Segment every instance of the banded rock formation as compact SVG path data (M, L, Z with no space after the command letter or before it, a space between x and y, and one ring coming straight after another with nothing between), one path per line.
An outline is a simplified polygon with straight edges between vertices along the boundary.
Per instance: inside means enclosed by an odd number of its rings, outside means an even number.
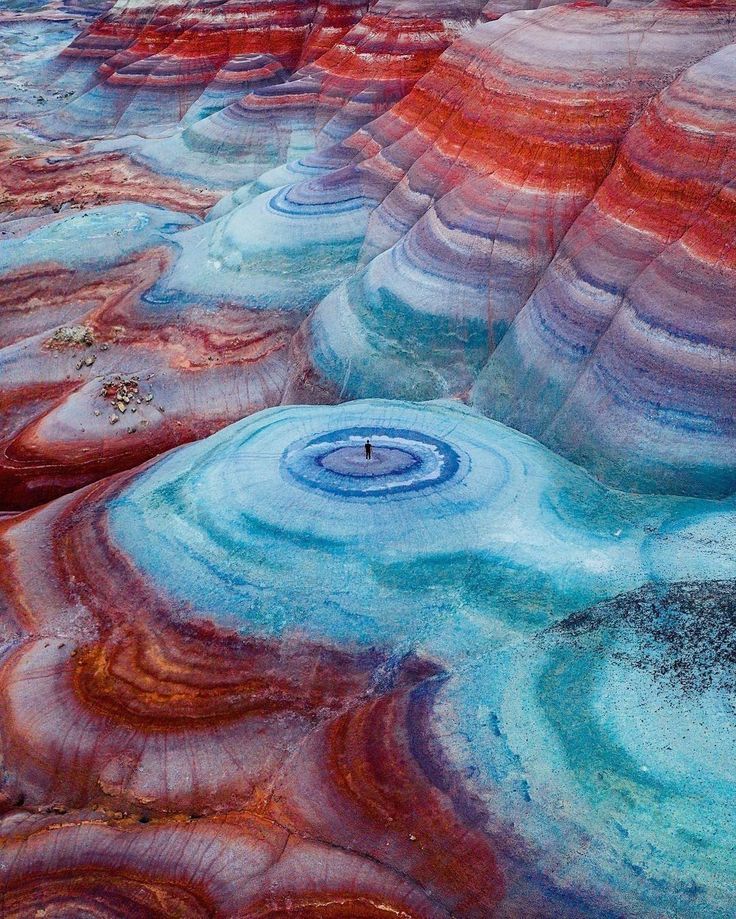
M352 25L341 13L329 40L296 25L281 66L295 75L204 118L192 117L172 135L121 151L77 149L50 170L49 155L16 168L12 201L37 223L5 224L12 238L39 239L55 225L60 243L47 266L33 260L33 245L10 247L4 282L8 308L35 337L14 331L0 359L6 368L2 396L13 409L3 434L6 507L25 507L116 470L278 401L330 401L371 395L419 398L459 396L579 461L608 482L637 490L722 495L733 491L732 341L733 56L734 22L727 4L708 2L553 6L513 12L458 3L440 23L437 10L405 3L379 4ZM206 223L186 229L188 216L174 214L164 254L138 249L133 269L125 246L118 252L115 226L130 207L90 213L94 222L111 219L108 253L82 268L75 253L89 235L76 217L37 215L22 202L45 175L61 175L70 187L92 171L95 189L115 170L101 204L121 199L130 180L145 203L202 215L215 196L191 184L212 157L214 184L244 168L243 186L217 204ZM146 420L162 437L128 437L130 424L112 426L90 394L114 375L164 374L174 416ZM62 365L47 344L71 317L105 343L134 341L136 359L121 364L97 352L94 372ZM194 343L226 340L232 384L199 360ZM146 20L145 32L189 31L196 5L184 17ZM119 290L126 271L132 279L110 312L90 309L104 286ZM264 55L272 38L243 26ZM300 147L314 151L257 175ZM382 81L370 79L377 53L385 64ZM88 92L48 115L62 119ZM108 16L143 16L139 8L114 8ZM211 32L228 4L209 10ZM645 455L637 446L643 438L657 443ZM326 10L312 12L319 22L333 22Z
M286 407L255 415L209 439L0 523L6 568L2 572L4 654L0 674L4 909L16 917L38 908L163 915L323 915L436 917L672 915L709 916L727 913L733 892L733 781L725 755L733 727L732 637L734 564L734 507L705 500L628 496L607 489L530 439L455 405L370 401L335 407ZM362 456L366 430L375 444L370 467Z

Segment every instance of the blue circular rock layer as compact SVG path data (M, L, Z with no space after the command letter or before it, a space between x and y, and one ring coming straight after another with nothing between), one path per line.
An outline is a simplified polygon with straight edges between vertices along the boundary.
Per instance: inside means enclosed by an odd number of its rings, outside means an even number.
M730 635L736 567L734 503L623 494L601 485L536 442L453 403L407 403L373 400L333 406L284 406L249 417L209 438L167 454L132 480L108 505L108 523L117 545L174 603L184 616L201 614L253 636L299 641L304 638L343 648L389 648L393 667L409 654L429 657L443 669L435 687L432 724L442 750L486 808L488 831L502 835L512 825L534 856L527 883L559 894L559 909L533 915L626 916L655 919L665 915L704 919L733 915L734 786L730 755L736 741ZM374 449L370 462L363 451L368 437Z
M301 438L286 449L281 460L282 475L308 488L314 488L340 497L364 499L402 496L429 488L436 489L466 474L470 466L468 455L440 439L410 429L379 427L352 427L340 429L315 437ZM366 458L364 446L369 439L373 448L371 458Z

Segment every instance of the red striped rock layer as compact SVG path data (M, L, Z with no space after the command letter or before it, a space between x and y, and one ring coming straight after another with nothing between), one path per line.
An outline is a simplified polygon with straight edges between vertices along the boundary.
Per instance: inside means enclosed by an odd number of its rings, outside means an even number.
M510 12L535 10L569 2L569 0L488 0L483 9L483 18L489 21L493 21ZM587 2L600 6L615 9L623 9L644 6L652 0L587 0Z
M344 139L359 127L375 118L404 96L422 76L430 70L437 58L457 37L476 23L479 13L479 4L469 0L456 0L450 3L418 3L414 0L401 0L392 4L378 3L336 47L319 61L320 87L316 118L317 130L323 132L322 146Z
M4 407L0 436L0 490L4 510L30 507L116 471L126 469L176 445L202 437L250 413L278 403L286 381L288 345L295 324L291 315L223 308L215 312L190 308L185 321L176 316L150 316L140 303L140 294L170 265L169 253L155 248L103 274L74 272L50 265L5 277L1 296L6 344L19 340L4 352L1 394ZM114 395L103 395L106 383L134 376L140 392L121 414ZM91 344L56 344L53 329L69 324L88 328Z
M381 0L351 29L312 65L304 67L285 83L256 91L208 118L190 126L181 138L187 147L232 161L238 159L252 164L249 174L255 175L294 156L295 143L325 146L344 139L360 127L383 113L407 93L458 35L477 21L481 5L475 0L460 0L444 5L418 3L414 0Z
M114 76L114 82L124 83L134 76L124 70L127 64L161 54L174 58L200 60L209 57L220 58L220 63L245 53L270 54L279 59L285 68L291 70L319 54L306 49L329 45L326 33L336 39L353 24L366 5L349 0L301 4L285 0L275 6L262 0L234 0L213 4L190 0L190 3L163 3L139 4L118 2L109 13L96 22L64 51L65 58L90 58L102 61L101 76Z
M0 464L3 507L18 509L54 497L110 472L126 468L176 444L209 434L220 426L280 400L286 376L286 346L293 327L292 319L238 314L222 309L219 316L189 317L185 328L159 330L136 314L137 298L146 286L132 280L126 289L125 272L133 273L144 263L137 261L102 280L76 276L52 267L29 271L5 284L5 344L33 335L38 336L15 354L2 394L9 408L3 431ZM384 108L406 91L460 30L477 14L466 4L446 10L444 22L437 11L403 2L366 17L366 23L351 31L339 48L323 56L324 66L319 71L323 94L312 99L326 122L348 99L342 130ZM37 155L13 164L5 179L20 213L49 205L57 208L65 202L97 204L119 197L173 204L198 212L210 198L163 179L157 187L142 180L146 173L118 154L86 154L75 148L49 162ZM155 374L156 404L139 407L135 420L129 414L110 426L111 406L100 395L101 380L118 370L122 353L126 353L126 366L144 377ZM94 348L94 370L75 366L91 353L84 348L52 353L43 344L56 326L70 322L89 323L106 352ZM374 80L379 55L384 79L367 104L359 99ZM203 367L202 348L216 346L220 351ZM165 10L146 26L157 36ZM152 268L140 274L150 284L156 279ZM189 377L198 384L192 389L184 381ZM110 73L118 73L111 62L105 63ZM273 145L273 132L268 131L267 144ZM154 266L155 256L144 264Z
M48 135L92 136L115 129L125 131L180 120L211 82L238 84L241 91L282 78L299 64L341 36L365 10L364 0L298 3L285 0L276 5L259 0L229 1L223 3L155 4L144 6L120 3L72 42L53 69L59 84L84 93L40 122L41 130Z
M155 821L145 826L91 811L78 816L50 817L18 817L6 819L2 837L8 866L4 873L9 888L4 897L4 917L18 919L41 914L67 919L81 915L194 919L234 917L260 919L293 916L304 919L381 919L388 914L403 919L446 919L451 913L405 877L350 850L342 850L320 840L306 839L288 832L273 821L246 813L208 819Z
M196 189L175 179L155 175L143 165L120 153L90 153L81 145L68 145L59 149L45 145L8 141L0 144L0 190L4 205L14 218L41 213L58 213L63 208L86 208L130 200L171 208L201 217L216 203L217 195L202 189Z
M503 881L487 838L473 827L478 819L458 777L449 770L431 737L433 688L440 674L435 664L410 657L392 663L382 651L344 652L298 640L269 641L244 638L202 621L184 622L110 540L104 507L125 481L102 484L0 525L7 565L2 574L5 639L11 641L0 671L1 740L5 769L1 792L7 813L0 825L4 855L1 873L9 915L25 915L24 909L52 908L70 916L88 900L169 915L316 915L488 916L503 894Z
M526 258L549 260L570 224L610 170L623 137L652 96L692 63L734 39L732 17L705 9L669 9L656 7L625 13L596 8L554 7L522 19L511 16L475 30L456 44L406 99L347 143L369 159L361 166L361 175L389 193L373 216L365 244L365 261L400 239L448 192L460 193L468 181L484 179L485 200L479 203L510 223L507 233L497 232L522 245ZM641 43L633 63L628 51L632 35ZM506 206L513 195L517 208Z
M405 99L343 144L363 161L343 173L346 190L358 181L365 196L378 203L370 219L363 251L364 270L324 300L299 341L304 357L295 372L289 397L297 401L334 395L426 398L467 393L482 366L532 294L568 232L612 170L631 125L648 123L647 105L685 70L735 39L733 16L725 4L672 2L631 10L562 5L526 14L509 14L457 41ZM654 391L643 397L643 377L633 369L643 351L625 357L617 346L616 369L589 390L587 418L598 412L595 441L581 446L591 432L571 425L576 408L549 441L606 476L605 468L628 462L641 473L634 445L654 435L662 444L660 460L674 469L692 447L698 425L712 425L703 442L724 430L729 389L721 395L694 367L674 413L685 411L676 424ZM658 432L632 421L610 427L599 403L629 373L640 380L631 401L644 413L661 412ZM666 200L652 181L637 193L657 219L666 222L685 179ZM732 143L718 114L720 92L733 92L733 72L726 69L718 90L702 94L702 108L712 107L721 149ZM679 308L686 313L702 282L705 296L728 303L729 279L717 282L715 273L692 283ZM717 158L711 184L728 210L733 170ZM714 220L709 245L722 255L728 251L727 220ZM649 313L669 309L670 293L654 283L647 295ZM525 429L526 401L520 376L517 411L497 415ZM713 469L700 471L700 484L680 480L682 490L706 488ZM478 404L496 415L492 381ZM518 385L504 380L497 387L500 406L508 389ZM626 192L620 209L641 208ZM725 441L710 452L722 465ZM605 438L615 441L628 428L625 445L611 446ZM538 391L546 382L545 370L531 383ZM511 359L507 378L524 371ZM667 359L673 365L681 361L674 348ZM673 263L669 277L686 277ZM632 60L629 46L635 36L638 51ZM716 367L713 353L701 359ZM660 146L663 160L673 146ZM663 165L660 174L667 176L673 167ZM600 265L601 280L611 260ZM661 132L650 143L662 144ZM530 414L538 407L532 395Z
M621 485L653 490L666 489L723 494L736 490L734 406L736 402L736 237L736 45L731 45L690 68L657 98L628 134L614 168L590 204L571 229L546 273L487 367L476 389L476 401L487 411L542 440ZM638 449L646 442L645 457Z

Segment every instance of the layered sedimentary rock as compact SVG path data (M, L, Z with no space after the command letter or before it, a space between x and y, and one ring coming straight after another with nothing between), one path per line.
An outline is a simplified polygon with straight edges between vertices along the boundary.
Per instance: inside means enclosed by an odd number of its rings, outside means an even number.
M263 311L257 314L224 304L216 313L205 303L190 306L184 323L176 304L152 308L140 296L176 258L176 232L197 222L191 217L157 208L117 205L55 220L7 242L2 246L3 291L2 349L0 356L3 406L0 481L4 509L26 508L117 470L127 468L178 443L201 437L250 412L278 402L287 378L287 348L295 323L289 315Z
M458 41L409 97L351 141L372 155L356 168L380 204L371 215L362 257L368 266L320 306L314 318L315 335L327 339L322 363L334 379L342 381L347 357L352 359L356 381L347 391L358 393L377 385L383 356L410 354L403 380L392 377L396 390L413 388L415 396L443 394L470 382L486 348L499 341L533 289L567 231L613 165L621 141L655 92L702 53L727 42L733 33L729 17L688 10L628 12L622 34L623 15L603 9L553 7L534 17L506 16ZM408 344L402 339L406 324L426 327L426 355L421 348L422 337ZM339 367L330 367L327 361L341 358L341 325L352 345ZM641 41L635 62L629 61L629 29L635 29ZM570 37L566 55L548 38L552 32ZM357 352L355 337L365 323L366 352ZM697 17L704 27L693 44L691 30ZM427 368L425 386L415 364ZM361 381L375 365L375 377Z
M0 45L2 52L0 63L0 120L30 111L41 113L50 100L59 105L64 99L64 93L55 89L49 92L49 81L44 78L46 71L54 68L54 62L74 38L112 6L112 0L54 0L46 4L44 0L8 0L0 9Z
M613 169L563 241L555 257L476 384L475 400L485 411L525 431L624 487L726 494L736 490L734 407L736 403L736 365L733 350L736 333L736 114L736 45L729 46L691 67L659 95L628 134ZM636 447L648 444L643 456Z
M80 145L65 146L63 150L44 144L9 141L5 144L0 140L0 189L4 205L15 219L28 216L39 216L90 208L120 202L136 201L184 211L201 217L216 203L218 196L203 188L195 188L174 178L156 176L124 154L115 152L91 152ZM0 233L0 240L9 234L7 223Z
M68 818L18 819L3 842L13 866L7 876L12 886L4 903L7 918L19 919L42 909L60 916L92 911L108 915L162 917L281 917L285 916L378 919L388 913L425 919L442 919L450 914L409 881L353 853L316 841L305 841L271 821L247 815L191 822L173 821L141 828L127 821L113 821L92 811L73 821ZM176 866L171 866L163 853L180 852ZM49 863L60 865L52 874L48 871Z
M18 215L60 211L56 246L40 264L32 265L33 244L12 249L5 261L6 344L15 345L2 361L6 367L4 397L11 410L3 429L3 507L26 507L97 478L102 472L127 467L177 442L204 435L254 409L279 402L285 385L286 344L300 317L275 313L289 306L303 312L331 289L344 273L331 267L339 250L327 233L323 273L307 273L303 290L289 278L277 285L281 254L270 255L257 243L253 258L240 253L239 220L179 238L163 259L156 251L129 260L117 247L120 232L114 213L98 206L130 197L200 215L215 199L204 190L155 176L119 152L77 147L8 149L4 178L6 198ZM343 44L309 71L320 90L311 100L312 131L320 125L342 134L387 107L410 88L458 32L470 26L480 7L467 4L440 12L405 4L385 5L347 36ZM157 374L157 393L163 393L160 413L144 405L143 427L134 419L118 417L102 394L116 373L141 379ZM68 213L97 204L89 219L108 250L104 257L79 269L77 251L85 247L89 225ZM308 62L346 20L324 13L300 55L300 63ZM55 334L70 323L88 327L96 346L48 347ZM346 234L342 261L354 262L362 236L352 225L354 207L339 205ZM101 34L116 16L143 16L140 10L115 10L70 48L66 57L81 54L95 29ZM266 262L246 286L232 268L237 263L260 263ZM301 258L298 234L289 242L277 225L270 239ZM289 115L276 108L267 121L270 145L279 124L289 125ZM142 292L155 281L156 268L168 278L140 302ZM202 347L210 348L217 338L221 353L205 365ZM197 383L195 400L182 378L190 369ZM370 79L378 55L382 56L383 81ZM37 229L33 223L8 230L13 236ZM179 307L186 302L182 286L189 288L184 328ZM330 166L305 166L307 173L329 171ZM91 106L102 118L107 110L102 102ZM343 128L336 128L334 116L343 117ZM158 20L145 26L158 34ZM202 160L210 172L211 151ZM129 348L123 366L118 356ZM259 148L251 135L252 155ZM75 109L72 101L59 112ZM21 344L24 334L37 336ZM92 356L94 371L85 363Z
M626 159L652 124L653 110L702 72L720 72L701 92L702 120L717 143L713 167L695 193L704 202L717 195L712 208L727 215L734 172L730 97L733 92L732 49L708 55L733 39L733 22L724 10L672 4L629 11L555 6L535 14L510 14L459 39L408 97L346 143L360 147L362 162L322 182L325 198L334 202L339 178L346 199L363 193L362 225L367 227L361 257L364 267L329 294L319 306L300 339L307 359L290 398L305 399L316 384L317 398L379 394L422 398L466 392L538 285L546 285L545 271L568 233L586 241L587 203L612 187L616 175L627 172ZM632 422L625 442L617 424L610 428L590 386L588 414L598 413L599 427L579 436L560 418L550 442L625 486L650 489L666 466L674 469L696 439L708 442L709 467L671 473L667 487L677 491L724 493L732 489L732 454L717 397L698 387L694 405L687 396L671 407L684 421L669 427L663 416L658 428L659 452L646 473L630 452L648 422ZM670 221L670 201L685 212L699 210L688 198L694 183L687 164L698 141L688 140L689 113L680 131L674 125L643 148L663 165L648 164L649 172L663 179L638 186L638 201L618 199L616 220L645 206L664 225ZM477 391L477 404L533 433L539 430L519 420L526 413L522 364L507 367L510 383L493 377L494 355ZM728 331L730 304L728 217L716 216L710 232L712 255L696 257L695 271L715 269L712 280ZM516 415L502 412L507 386L521 386ZM674 341L658 374L665 377L681 355ZM634 61L629 56L630 28L637 32L639 49ZM607 260L598 269L605 285L614 285ZM564 55L550 34L570 37ZM682 166L671 155L673 142L683 151ZM300 201L300 185L287 192L291 201ZM530 417L538 410L535 394L530 394ZM647 410L638 398L635 413L639 419ZM313 200L320 179L308 185ZM711 321L701 329L707 342ZM588 437L587 447L571 442ZM723 94L725 103L707 103ZM720 405L728 403L728 383ZM664 299L661 286L652 298ZM630 461L630 470L613 470ZM683 266L671 273L684 278ZM693 389L693 376L682 387Z
M201 166L224 149L211 130L220 123L235 145L228 155L264 166L290 155L302 101L311 145L322 136L324 149L268 171L216 205L207 223L178 234L158 278L146 271L148 291L136 282L112 326L148 329L175 313L187 343L207 329L246 330L248 340L275 332L282 352L302 316L319 303L292 346L288 387L281 368L253 384L257 399L208 396L209 411L189 402L185 380L172 383L182 397L181 440L207 433L252 405L382 395L421 398L460 394L488 413L544 440L613 483L636 489L717 494L733 491L732 433L727 416L732 393L730 212L733 175L733 21L724 6L714 3L553 7L503 14L461 36L436 60L453 36L467 31L480 9L461 3L441 23L436 10L389 3L376 6L311 64L306 44L300 52L301 77L268 88L175 134L176 143ZM139 198L201 214L213 196L178 179L160 180L118 152L77 150L46 167L36 156L7 170L10 200L31 215L30 190L47 185L48 204L56 208L82 177L87 196L78 203L114 201L135 181ZM92 440L78 451L69 432L44 424L39 385L47 376L45 351L27 347L8 397L25 412L12 422L13 496L8 506L32 504L40 454L65 456L63 480L51 488L53 462L37 495L51 496L100 474L85 456L94 443L116 443L121 436L91 420ZM30 263L6 290L9 305L31 293L35 320L22 300L28 327L55 334L53 296L49 305L47 268L34 272ZM111 455L139 460L156 453L157 444L113 447ZM150 373L173 363L166 356L125 371ZM157 143L129 154L155 167L154 149ZM370 80L377 53L383 53L383 81ZM634 445L644 437L658 442L645 458ZM67 290L83 289L88 282L75 268ZM68 246L84 245L84 229L71 232ZM715 306L692 311L693 294ZM77 303L74 321L95 323ZM389 110L350 134L355 126L389 105ZM183 143L195 129L202 143Z
M411 89L455 38L478 21L481 5L477 0L460 0L434 5L414 0L380 0L323 55L299 69L291 79L258 89L208 117L195 120L169 139L147 142L136 149L135 156L168 172L184 173L232 187L284 163L309 154L316 147L324 148L342 141L360 127L385 112ZM317 171L319 160L293 166L298 178L300 170Z
M734 236L736 23L731 3L678 0L565 3L531 0L345 0L90 4L56 1L45 8L3 11L0 285L0 913L15 918L43 915L517 919L725 918L734 912L736 508L734 468ZM377 396L466 399L418 404L371 399L332 407L287 404Z
M252 87L272 83L284 77L312 55L318 55L356 21L365 10L364 1L346 0L329 3L268 3L257 0L212 4L193 2L163 5L120 1L66 48L49 73L75 96L39 125L46 134L87 137L103 133L160 129L161 124L176 124L199 99L199 110L219 106Z
M502 16L512 12L521 11L529 11L541 9L551 6L562 5L569 0L488 0L483 9L482 14L484 19L491 21L498 19ZM638 7L652 2L652 0L587 0L592 4L613 9L628 9Z
M732 724L733 661L721 633L733 610L735 506L699 500L626 496L609 490L524 436L454 405L368 402L333 408L281 408L252 417L207 440L0 524L7 566L3 572L5 654L0 675L4 802L2 876L13 915L60 904L77 911L89 900L160 914L286 915L382 915L487 917L493 915L727 915L733 888L732 780L722 755ZM375 450L369 464L362 453L367 432Z

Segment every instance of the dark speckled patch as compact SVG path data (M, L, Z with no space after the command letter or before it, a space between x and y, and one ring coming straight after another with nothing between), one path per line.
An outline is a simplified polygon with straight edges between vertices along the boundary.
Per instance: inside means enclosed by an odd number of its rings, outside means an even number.
M650 584L571 616L550 630L551 634L563 632L574 638L597 633L601 642L607 644L606 635L612 632L624 641L618 643L614 656L625 657L628 663L666 679L687 694L703 693L715 685L730 696L732 705L736 708L736 581L679 582L669 585ZM626 642L627 633L636 640Z

